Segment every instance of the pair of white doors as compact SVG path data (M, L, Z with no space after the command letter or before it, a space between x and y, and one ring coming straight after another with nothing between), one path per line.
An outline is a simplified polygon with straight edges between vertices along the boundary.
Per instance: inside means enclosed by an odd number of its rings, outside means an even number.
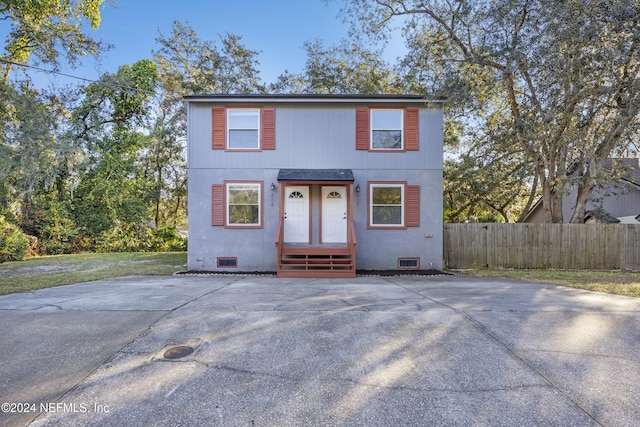
M289 243L310 243L311 208L310 191L310 186L285 186L284 203L284 242ZM321 243L346 243L347 239L347 188L343 186L321 186L321 193L320 212L321 222Z

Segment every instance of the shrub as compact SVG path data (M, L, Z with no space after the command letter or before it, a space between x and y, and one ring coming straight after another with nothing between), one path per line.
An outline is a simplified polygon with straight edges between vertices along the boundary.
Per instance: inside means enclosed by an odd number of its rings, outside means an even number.
M78 233L78 231L73 220L60 216L54 211L51 218L47 223L43 225L40 234L39 253L49 255L68 254L73 252L73 243Z
M28 237L20 228L11 223L7 222L3 216L0 216L0 263L10 261L18 261L24 259L30 252L30 246Z
M130 223L122 223L116 220L116 226L100 234L96 239L94 250L101 252L135 252L147 250L148 242L151 237L151 231L149 227Z
M149 249L156 252L162 252L185 251L187 250L187 238L180 236L176 228L167 226L167 227L158 228L154 230Z

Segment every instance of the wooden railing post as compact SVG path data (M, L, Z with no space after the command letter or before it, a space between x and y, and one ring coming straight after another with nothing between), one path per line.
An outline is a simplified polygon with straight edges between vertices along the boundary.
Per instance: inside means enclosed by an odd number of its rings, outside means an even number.
M276 236L276 240L275 242L277 259L276 262L276 271L278 275L281 269L282 256L283 234L283 219L281 216L279 219Z

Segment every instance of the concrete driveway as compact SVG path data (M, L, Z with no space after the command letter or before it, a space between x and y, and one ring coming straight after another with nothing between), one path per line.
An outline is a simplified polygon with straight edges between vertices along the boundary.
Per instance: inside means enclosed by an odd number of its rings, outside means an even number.
M640 299L507 280L478 280L445 276L411 277L359 277L355 279L279 279L269 276L132 277L74 285L0 297L0 403L0 425L65 426L201 426L315 426L478 425L634 426L640 424ZM192 353L170 360L189 348Z

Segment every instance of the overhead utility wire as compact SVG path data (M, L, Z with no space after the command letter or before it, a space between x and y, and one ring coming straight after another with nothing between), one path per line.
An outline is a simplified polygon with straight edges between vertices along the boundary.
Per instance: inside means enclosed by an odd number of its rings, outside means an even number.
M52 70L42 68L27 64L10 61L4 59L0 59L0 62L21 67L26 68L32 69L49 74L52 74L80 80L91 83L100 83L100 81L72 75ZM157 93L154 91L147 91L142 89L129 86L121 85L114 85L121 88L134 90L142 92L153 95Z
M59 72L53 70L49 70L30 65L29 64L19 63L2 59L0 59L0 63L1 62L12 65L33 69L38 71L62 76L94 83L97 81L86 78L71 75Z

